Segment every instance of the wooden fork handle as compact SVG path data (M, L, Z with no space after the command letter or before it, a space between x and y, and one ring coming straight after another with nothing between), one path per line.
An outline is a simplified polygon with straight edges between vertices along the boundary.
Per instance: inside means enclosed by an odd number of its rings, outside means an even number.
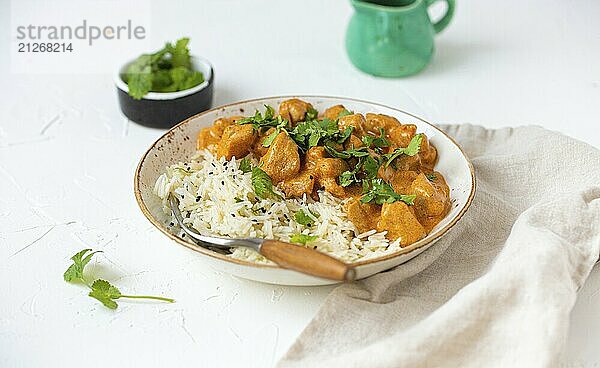
M273 240L266 240L261 244L260 253L267 258L284 268L290 269L314 276L339 281L351 281L355 279L356 274L354 268L337 259L315 250L292 244Z

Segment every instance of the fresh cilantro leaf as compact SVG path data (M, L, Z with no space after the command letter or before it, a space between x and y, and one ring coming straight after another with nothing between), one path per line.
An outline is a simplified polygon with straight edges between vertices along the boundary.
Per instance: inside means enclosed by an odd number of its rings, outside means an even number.
M371 156L367 156L362 163L362 167L361 168L365 173L367 179L372 179L376 177L380 166L380 162L372 157Z
M184 90L189 89L198 85L204 82L204 76L201 72L193 70L189 71L185 79L181 82L179 86L179 90Z
M190 88L199 84L204 81L202 73L196 71L192 71L184 66L178 66L167 70L159 70L154 73L152 90L159 92L173 92Z
M84 249L71 257L72 263L65 272L63 276L64 280L68 282L79 281L85 283L83 272L85 267L90 261L93 255L102 251L97 251L91 252L93 249ZM87 254L89 252L92 253Z
M128 74L127 82L129 91L129 95L138 100L142 98L145 94L149 92L152 87L152 82L153 78L150 72L150 67L138 73L132 73Z
M295 213L294 218L296 222L302 225L306 225L311 226L314 222L313 218L306 213L305 210L300 210ZM320 217L320 215L309 210L310 214L314 217L316 218Z
M411 140L408 145L405 149L405 154L409 156L413 156L420 152L420 146L422 142L423 136L422 134L416 134Z
M164 48L152 54L144 54L140 56L128 66L122 79L127 83L130 95L135 99L140 99L150 91L161 92L171 92L188 89L198 85L205 81L202 73L193 69L188 47L189 38L182 38L173 45L168 42Z
M311 106L308 107L305 117L305 120L314 120L316 119L318 115L318 111Z
M353 170L344 172L338 177L338 181L341 186L346 187L352 184L362 182L358 175L361 172L363 172L362 177L365 177L367 179L372 179L376 177L380 165L379 161L370 156L359 157L358 162Z
M268 136L263 140L262 145L264 147L270 147L273 142L279 133L279 129L277 129L274 131Z
M246 157L242 159L239 164L239 170L240 170L245 173L252 171L252 164L249 158Z
M352 126L348 126L340 135L336 140L336 143L341 144L342 144L349 138L352 133L354 129L354 127Z
M170 69L160 69L153 72L152 85L152 90L159 92L169 92L173 83L171 76Z
M161 297L153 296L123 295L115 286L111 285L108 281L100 279L95 280L90 286L86 281L83 272L85 267L89 262L94 254L102 251L92 251L92 249L84 249L70 258L74 262L63 275L64 280L68 282L75 281L80 281L86 284L91 290L88 295L100 301L105 306L110 309L116 309L118 305L114 300L121 298L138 298L159 300L174 303L173 299Z
M96 279L91 286L91 290L89 296L98 300L105 306L110 309L115 309L119 306L114 300L121 298L150 299L159 300L168 302L173 303L175 299L153 296L129 295L125 295L121 293L119 289L114 286L107 281L102 279Z
M346 109L343 110L338 114L337 119L338 119L345 116L350 115L354 114L353 113L353 112Z
M359 180L356 175L357 171L355 170L351 170L353 171L346 171L341 174L338 179L339 183L342 187L346 187L350 186L353 182L358 182Z
M303 234L294 234L290 237L290 241L294 243L298 243L304 245L305 245L309 242L316 240L319 237Z
M265 199L272 198L281 199L281 196L274 192L273 189L272 179L270 177L267 173L258 167L254 167L252 170L251 182L253 186L255 194L261 198Z
M434 182L437 178L436 174L434 173L428 173L430 174L426 174L426 177L429 181Z
M373 146L374 147L379 148L388 147L391 145L389 141L385 138L385 131L381 128L379 129L380 133L379 137L368 135L363 136L361 139L365 146L369 148Z
M183 67L187 69L191 69L191 59L188 47L189 39L184 37L176 41L175 46L167 42L166 48L167 52L171 54L170 61L173 67Z
M273 132L267 137L263 140L262 146L265 147L270 147L273 142L281 131L287 124L287 121L282 119L281 117L278 117L278 124L275 128L275 131Z
M333 157L337 158L348 159L352 157L356 157L357 158L362 157L369 156L369 153L366 147L362 147L348 150L340 151L335 150L333 147L325 145L325 150Z
M110 309L116 309L118 305L114 300L119 298L122 296L118 288L117 288L112 285L106 280L99 279L94 281L91 287L91 290L88 295L98 300L105 306Z
M334 142L343 143L351 133L351 132L345 137L346 131L341 133L335 121L326 118L322 120L312 120L299 123L294 129L288 132L290 136L303 151L305 151L312 147L319 145L319 143Z
M411 140L409 144L406 148L399 148L395 149L392 153L385 154L381 156L386 160L385 168L387 167L397 158L402 155L413 156L419 152L421 143L423 138L423 134L416 134Z
M417 195L405 195L396 193L393 189L391 185L385 182L382 179L378 178L370 180L370 183L363 181L363 185L365 185L364 195L361 199L361 203L366 203L373 202L379 205L386 203L392 203L398 201L402 201L408 205L412 205Z
M317 131L315 131L311 133L308 140L308 145L309 149L311 147L317 146L318 143L321 138L321 132Z
M257 130L261 128L283 126L287 126L288 122L280 116L275 117L275 110L269 105L265 105L265 110L264 114L257 110L255 112L254 116L248 117L237 121L237 124L251 124Z

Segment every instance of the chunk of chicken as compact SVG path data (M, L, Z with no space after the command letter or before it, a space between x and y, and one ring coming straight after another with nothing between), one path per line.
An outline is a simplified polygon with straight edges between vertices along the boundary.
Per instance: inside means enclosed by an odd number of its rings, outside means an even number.
M237 121L244 118L241 116L232 116L234 117L222 118L217 119L211 127L204 128L198 133L197 140L197 149L207 149L213 153L217 153L217 147L219 143L224 132L225 128L233 124Z
M379 134L380 127L387 132L393 128L401 124L396 118L383 114L379 114L367 113L366 116L366 129L371 132L375 134Z
M323 114L323 118L326 118L332 120L336 120L339 116L339 114L346 110L344 106L342 105L336 105L326 109Z
M282 117L290 122L294 126L297 122L304 121L308 110L313 108L311 104L301 100L295 98L288 100L282 102L279 107L279 113Z
M397 171L393 176L390 183L396 193L408 193L413 182L419 174L414 171Z
M387 131L388 135L387 137L391 144L391 150L398 148L404 148L408 146L411 140L415 135L417 131L416 125L412 124L404 124L402 125L394 126Z
M355 135L353 133L344 143L344 149L347 150L363 147L364 145L361 139Z
M259 132L258 137L255 141L251 148L251 152L253 152L255 156L259 158L265 155L268 150L268 147L264 147L263 144L264 139L276 130L272 127L262 133Z
M271 178L274 183L278 183L294 176L300 171L300 159L298 151L298 147L295 142L291 139L285 131L281 131L277 136L265 154L260 161L262 170L264 170Z
M418 154L413 156L403 155L400 156L396 159L393 162L390 166L399 171L419 171L421 164L421 156Z
M335 196L343 198L348 196L348 192L341 186L337 183L337 179L343 172L348 170L348 165L344 160L336 158L324 158L317 160L315 168L314 166L314 171L318 184L326 190Z
M357 235L377 228L377 224L380 218L381 212L381 206L369 203L361 203L359 199L353 198L345 204L344 209L348 218L354 225L358 231Z
M396 173L396 171L391 165L386 167L385 163L380 166L378 170L377 177L383 179L387 182L391 182L393 178Z
M432 169L436 162L437 156L437 151L435 147L429 143L428 139L423 133L423 136L420 147L419 154L421 161L422 165Z
M256 139L256 133L251 124L247 124L243 125L230 125L225 128L222 136L217 148L217 157L224 157L229 161L232 157L241 158L246 156L249 152Z
M318 160L327 157L327 153L324 147L322 146L316 146L308 149L305 156L305 167L309 170L313 170L316 166Z
M302 197L304 194L311 195L313 191L315 182L315 178L313 174L309 171L305 170L293 177L286 179L281 182L280 187L285 193L287 198L294 197Z
M423 238L426 234L425 228L419 222L409 206L403 202L398 201L391 203L384 203L382 207L381 216L377 224L377 231L387 231L386 237L392 241L400 238L400 244L403 248Z
M365 125L366 121L364 116L361 114L354 114L348 115L339 118L338 123L338 127L340 131L344 131L347 127L352 126L353 128L353 134L359 137L363 136L366 132Z
M421 223L427 228L432 224L439 222L440 217L444 217L450 208L450 202L448 198L448 188L441 175L435 175L441 177L438 181L430 182L425 175L422 173L417 176L408 189L408 193L416 195L414 203L415 214Z
M386 167L386 163L380 166L378 172L377 177L382 178L388 182L392 181L395 174L400 171L414 171L419 172L421 165L421 159L418 154L413 156L401 155L393 161L390 165Z

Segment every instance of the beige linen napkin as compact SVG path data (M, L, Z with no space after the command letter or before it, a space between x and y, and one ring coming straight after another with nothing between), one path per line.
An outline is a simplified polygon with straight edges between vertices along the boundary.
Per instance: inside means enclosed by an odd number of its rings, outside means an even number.
M461 221L441 240L418 257L394 269L355 283L343 285L334 290L311 322L279 363L280 367L542 367L558 365L568 331L569 315L578 291L598 259L600 244L600 150L560 134L537 127L492 130L470 125L453 125L441 127L460 143L474 164L477 180L477 190L474 202Z

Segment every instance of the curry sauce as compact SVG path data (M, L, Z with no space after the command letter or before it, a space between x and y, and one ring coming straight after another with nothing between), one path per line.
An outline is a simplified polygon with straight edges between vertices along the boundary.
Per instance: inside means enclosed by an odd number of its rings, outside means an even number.
M332 106L321 112L316 111L311 104L297 99L290 99L281 103L277 112L268 105L263 113L257 111L252 117L235 116L217 119L212 126L201 130L198 135L197 148L208 150L218 157L241 159L250 154L259 161L258 166L288 198L300 198L306 195L318 199L318 191L323 190L343 200L345 213L356 229L356 235L369 231L386 232L386 237L391 241L399 239L401 246L407 246L426 236L446 215L450 208L449 188L441 174L433 169L437 160L437 150L423 133L418 133L416 125L400 123L396 118L381 114L351 112L341 105Z

